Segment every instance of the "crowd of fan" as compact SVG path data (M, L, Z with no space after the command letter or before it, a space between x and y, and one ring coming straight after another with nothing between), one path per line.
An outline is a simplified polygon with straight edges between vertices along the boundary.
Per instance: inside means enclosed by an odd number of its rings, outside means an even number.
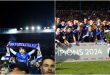
M28 75L35 74L42 75L43 74L50 75L54 75L55 73L55 61L53 57L45 57L41 60L43 61L38 65L40 66L36 66L34 67L33 68L26 65L25 63L21 62L16 62L16 64L9 65L9 62L7 61L0 61L0 75L14 75L18 74L22 75L26 75L30 74Z
M32 54L36 51L34 48L32 51L28 52L26 52L26 48L22 47L18 47L18 50L20 51L17 52L13 50L14 49L8 47L7 45L6 47L7 53L6 51L5 55L0 58L0 75L6 75L10 74L8 75L19 74L25 75L28 74L46 74L50 75L48 74L52 75L51 74L53 75L55 72L55 68L54 64L55 66L54 57L52 56L48 56L46 55L42 57L42 55L40 49L37 50L37 54L36 53L37 58L36 59L34 55L34 60L32 56ZM14 54L14 56L15 57L11 56L10 52ZM31 56L32 58L30 58ZM31 59L28 59L29 58Z
M86 18L95 20L100 17L101 20L107 19L105 20L110 20L110 10L106 10L101 8L100 10L94 10L90 9L86 10L58 10L56 11L56 15L58 18L59 16L61 20L67 20L65 21L69 20L78 19L82 19L86 17Z
M110 21L109 21L105 19L103 20L99 18L95 19L91 19L85 18L82 20L75 19L71 20L66 20L68 21L61 20L61 18L57 17L55 18L56 26L56 37L55 39L56 43L63 43L67 45L69 45L71 43L76 43L76 44L80 42L106 42L106 40L104 36L105 29L106 30L110 30Z

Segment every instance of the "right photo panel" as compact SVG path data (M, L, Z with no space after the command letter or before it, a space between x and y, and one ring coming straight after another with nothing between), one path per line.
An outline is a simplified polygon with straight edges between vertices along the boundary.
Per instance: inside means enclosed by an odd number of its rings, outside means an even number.
M55 34L55 47L56 65L56 74L110 74L110 1L56 1L56 12L55 23L56 27Z

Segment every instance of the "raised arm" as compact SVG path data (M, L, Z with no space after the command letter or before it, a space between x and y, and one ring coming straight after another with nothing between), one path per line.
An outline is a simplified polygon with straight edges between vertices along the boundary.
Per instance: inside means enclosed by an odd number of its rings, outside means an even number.
M6 47L7 52L6 55L6 56L10 56L10 54L9 47Z
M12 52L15 56L17 52L16 52L11 48L10 48L11 54Z
M37 51L37 56L36 60L37 62L41 62L43 57L42 58L42 54L40 50Z
M35 51L35 49L34 49L27 54L32 55Z

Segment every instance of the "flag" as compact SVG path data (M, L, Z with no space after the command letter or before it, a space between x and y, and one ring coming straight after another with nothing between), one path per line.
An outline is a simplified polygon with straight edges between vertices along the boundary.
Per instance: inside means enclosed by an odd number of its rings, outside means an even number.
M36 60L37 62L41 62L42 60L42 54L40 49L40 45L38 43L37 52L37 56Z

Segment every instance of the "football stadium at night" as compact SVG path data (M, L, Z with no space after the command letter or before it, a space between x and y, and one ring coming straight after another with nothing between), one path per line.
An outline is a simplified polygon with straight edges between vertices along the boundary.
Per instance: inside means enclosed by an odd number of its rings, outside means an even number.
M0 22L0 75L2 74L3 75L12 74L10 75L17 74L23 74L21 75L28 74L44 74L48 73L50 74L54 74L54 70L46 71L44 73L44 70L39 68L43 68L42 64L43 66L45 62L45 61L48 62L47 60L52 61L52 65L54 62L54 34L55 30L54 21L54 2L42 1L44 2L38 1L4 1L0 2L0 10L1 8L0 17L1 17ZM54 69L54 65L52 68Z

